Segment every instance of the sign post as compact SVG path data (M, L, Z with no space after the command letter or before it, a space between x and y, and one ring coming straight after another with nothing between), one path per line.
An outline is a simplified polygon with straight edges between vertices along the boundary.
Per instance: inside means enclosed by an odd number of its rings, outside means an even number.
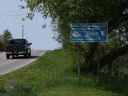
M71 42L78 42L76 43L83 42L99 42L99 43L102 42L107 42L108 40L108 25L105 23L87 23L89 24L81 23L73 23L72 25L71 23L70 29L71 27L70 34L70 38ZM98 44L97 49L97 82L99 82L100 72L100 52L101 48L100 50L100 45ZM80 79L80 61L79 56L76 57L79 59L77 59L78 79ZM77 49L78 53L77 55L79 55L79 49L78 51Z
M80 79L80 70L81 72L80 65L80 51L81 50L77 49L77 74L79 81ZM79 47L79 44L78 45Z
M99 84L100 76L100 60L101 56L100 58L101 48L99 44L98 44L96 52L97 60L97 84Z

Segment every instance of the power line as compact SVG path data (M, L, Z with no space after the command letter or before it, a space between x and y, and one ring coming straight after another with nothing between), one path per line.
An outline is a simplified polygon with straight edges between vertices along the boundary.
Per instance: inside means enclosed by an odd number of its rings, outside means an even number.
M27 13L17 14L13 14L9 12L6 13L8 14L4 13L0 13L1 16L20 16L27 15ZM8 3L4 0L2 0L2 2L7 10L10 11L10 8L13 12L14 8L12 10L12 6L11 8L8 7ZM12 2L8 1L10 5L11 3L12 5ZM17 12L16 11L16 13L17 13ZM10 14L9 15L9 13L10 13Z
M27 16L27 13L23 12L24 13L15 12L13 10L17 11L14 9L14 6L12 10L12 6L10 9L8 6L8 3L3 0L2 1L4 2L2 2L5 6L5 8L8 9L6 10L10 12L5 13L7 12L0 13L0 18L3 24L2 25L4 29L3 23L6 27L7 25L4 21L2 17L3 16L15 17L19 17L17 18L21 17L24 18L22 17ZM24 38L24 26L22 23L22 38ZM12 5L12 2L10 2L9 5L11 4ZM10 11L13 11L13 12L12 14ZM21 22L23 23L23 21Z
M0 16L1 21L6 26L8 25L5 22L2 17ZM2 26L3 26L3 25ZM4 28L4 27L3 27Z
M26 14L6 14L0 13L0 16L24 16L28 14L24 13Z
M9 1L11 0L6 1L8 0L1 0L4 2L2 2L5 6L8 11L13 10L11 11L15 10L12 4L13 3ZM11 5L11 8L7 6Z

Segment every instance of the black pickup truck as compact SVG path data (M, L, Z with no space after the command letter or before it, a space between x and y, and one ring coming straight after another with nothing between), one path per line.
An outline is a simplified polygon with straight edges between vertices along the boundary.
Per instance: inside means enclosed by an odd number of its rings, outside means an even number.
M12 58L16 56L23 55L25 57L30 57L31 55L31 47L29 46L33 43L29 43L26 39L11 39L7 45L6 48L5 52L6 50L6 58L9 59L11 55L12 57Z

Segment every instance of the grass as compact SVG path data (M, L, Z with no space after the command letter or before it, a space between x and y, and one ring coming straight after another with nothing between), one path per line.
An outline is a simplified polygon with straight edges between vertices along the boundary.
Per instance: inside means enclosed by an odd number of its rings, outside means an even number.
M73 63L73 57L68 54L67 54L62 50L54 50L56 51L48 52L30 65L24 67L20 69L3 76L0 76L0 96L125 96L117 92L114 92L110 90L106 90L105 88L97 86L95 82L95 78L93 78L90 76L82 76L81 78L81 82L78 82L75 71L72 70L77 66Z

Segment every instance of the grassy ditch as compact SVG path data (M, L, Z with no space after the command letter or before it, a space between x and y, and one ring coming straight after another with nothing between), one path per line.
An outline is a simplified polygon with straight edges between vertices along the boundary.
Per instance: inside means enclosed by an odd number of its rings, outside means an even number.
M56 51L48 52L30 65L24 67L20 69L3 76L0 76L0 96L124 96L120 94L97 86L95 82L95 79L90 76L85 76L84 74L81 78L81 82L79 84L78 81L75 71L72 70L77 66L73 63L73 57L68 54L67 54L62 50L54 50Z

